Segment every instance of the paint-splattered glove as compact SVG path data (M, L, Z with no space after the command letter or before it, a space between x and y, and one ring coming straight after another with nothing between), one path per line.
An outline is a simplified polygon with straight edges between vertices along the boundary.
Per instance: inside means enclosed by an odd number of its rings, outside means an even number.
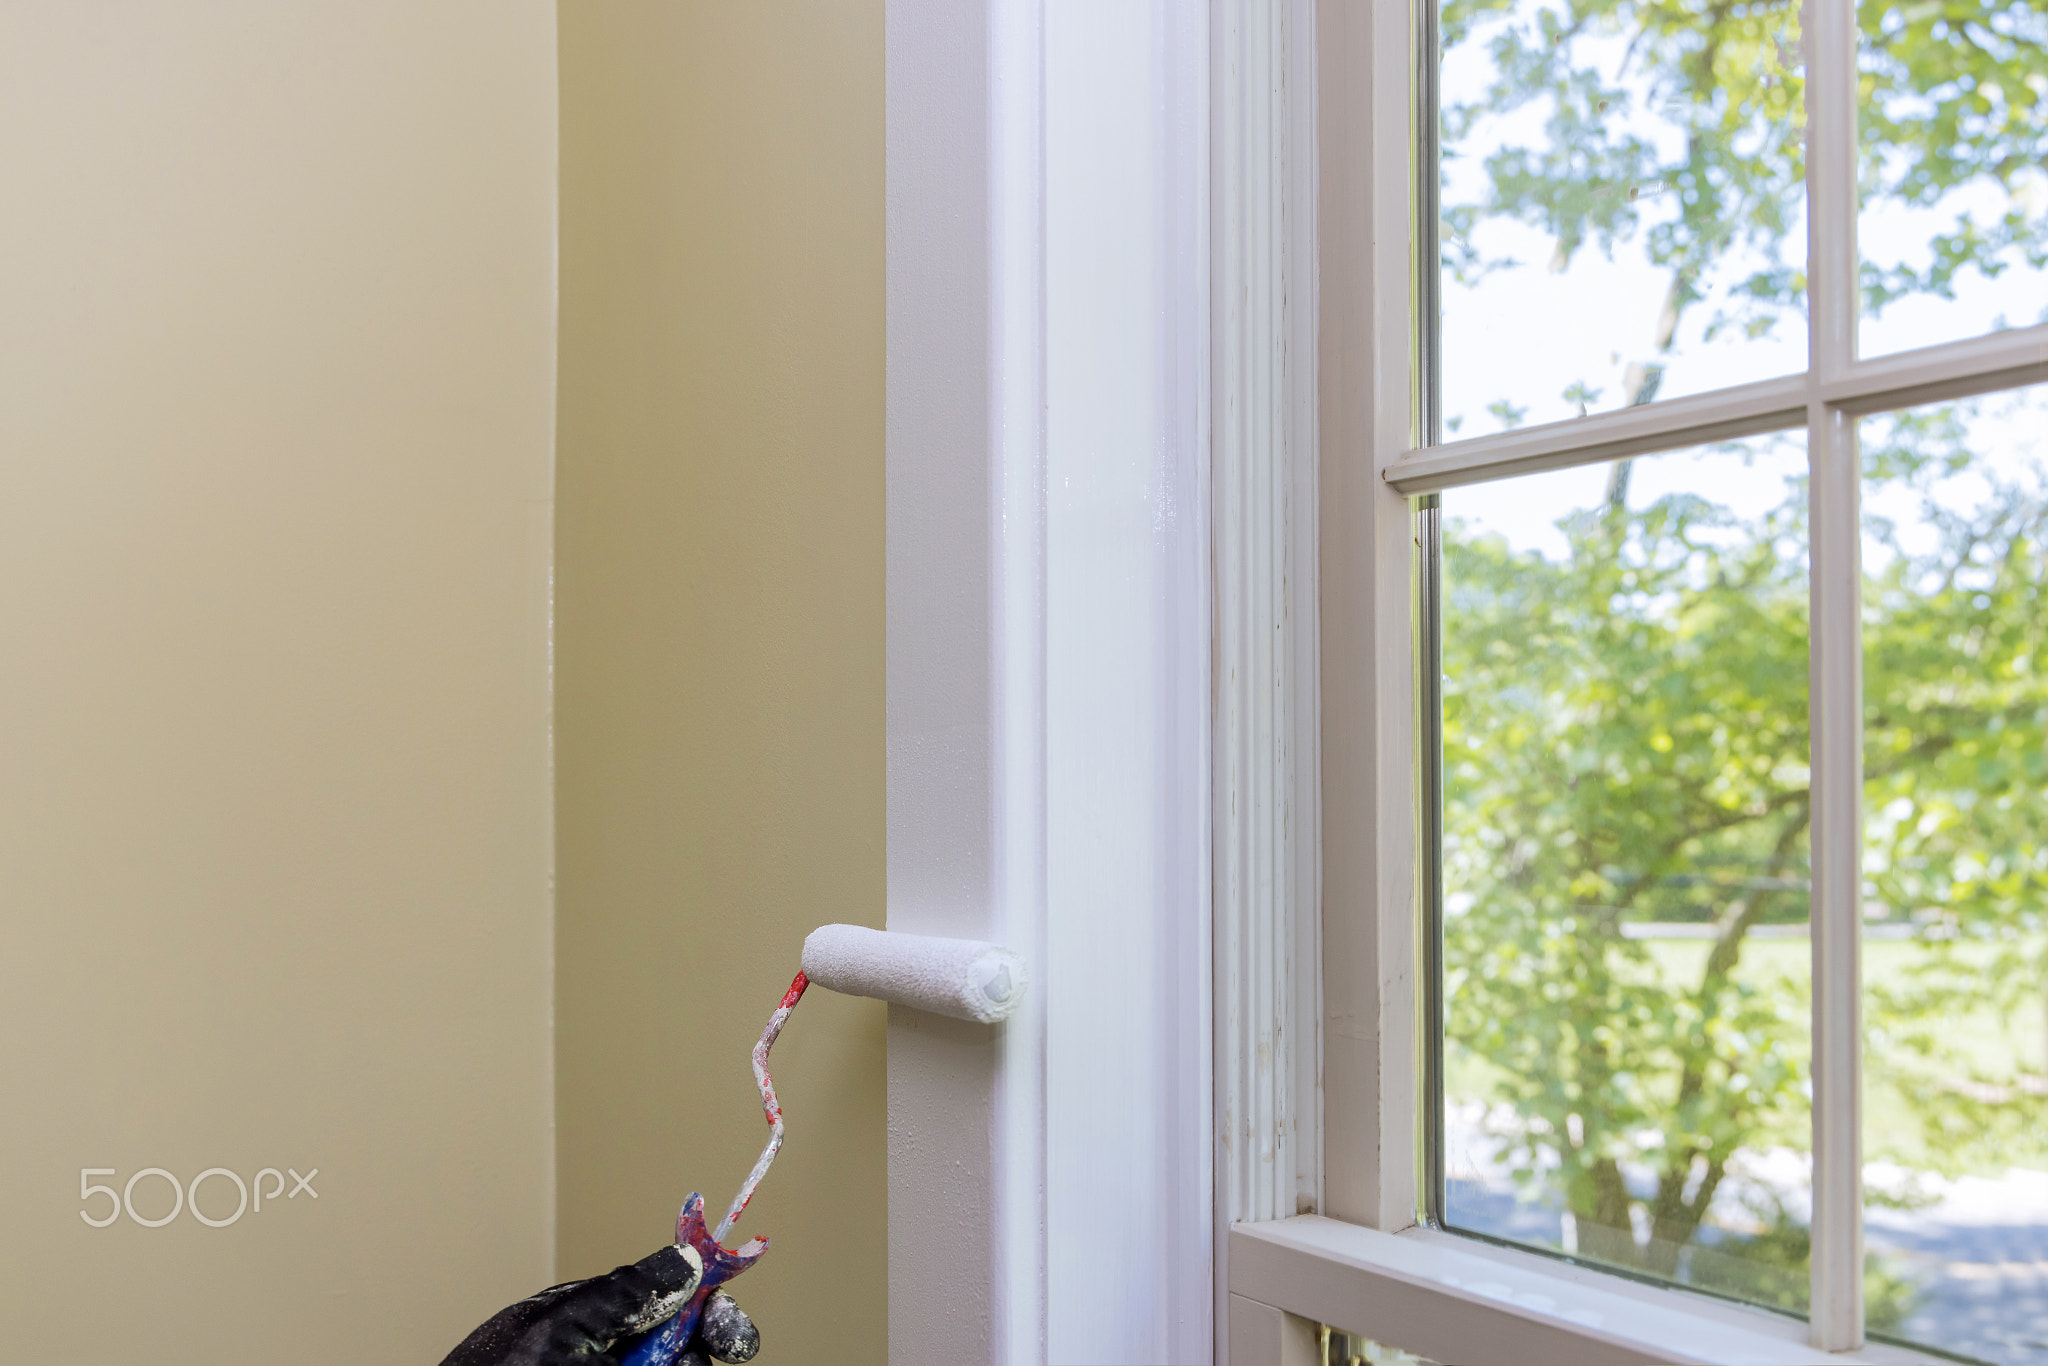
M619 1361L638 1336L676 1314L696 1290L702 1275L702 1257L688 1245L670 1245L646 1258L593 1279L558 1285L506 1308L477 1329L445 1359L441 1366L598 1366ZM688 1348L675 1366L709 1366L708 1358L734 1363L749 1361L759 1350L759 1334L752 1322L727 1295L716 1291L707 1304Z

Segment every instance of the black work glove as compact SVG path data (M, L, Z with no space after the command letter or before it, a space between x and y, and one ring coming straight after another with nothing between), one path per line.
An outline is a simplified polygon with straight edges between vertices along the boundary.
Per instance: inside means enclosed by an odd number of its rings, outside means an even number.
M687 1245L670 1245L639 1261L599 1277L555 1286L506 1308L475 1330L443 1361L442 1366L594 1366L621 1361L636 1339L679 1311L695 1292L702 1276L702 1257ZM748 1362L759 1350L759 1334L752 1322L723 1291L712 1292L691 1341L675 1366L708 1366L707 1357L726 1362Z

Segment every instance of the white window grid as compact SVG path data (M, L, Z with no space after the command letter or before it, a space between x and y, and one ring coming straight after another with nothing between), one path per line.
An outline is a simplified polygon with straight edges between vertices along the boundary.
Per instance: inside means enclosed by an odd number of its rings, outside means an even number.
M1856 355L1856 28L1853 0L1806 0L1809 363L1803 373L1561 422L1436 445L1419 319L1433 311L1437 267L1422 225L1434 211L1425 81L1433 80L1432 0L1212 0L1212 253L1217 671L1215 827L1219 1342L1233 1362L1292 1360L1293 1339L1266 1341L1276 1309L1448 1360L1811 1361L1813 1347L1874 1362L1901 1359L1893 1349L1863 1346L1859 908L1861 848L1859 416L2048 382L2048 325L1864 360ZM1814 1195L1811 1317L1808 1325L1417 1225L1432 1182L1423 1042L1440 1006L1422 966L1424 869L1417 753L1428 752L1416 698L1423 500L1458 486L1804 427L1810 464L1813 771Z
M1805 372L1603 414L1440 444L1432 374L1437 288L1435 241L1435 0L1374 0L1389 28L1406 18L1419 56L1413 64L1414 169L1375 167L1375 192L1398 195L1395 177L1409 181L1414 224L1406 253L1414 265L1411 309L1381 324L1408 334L1382 338L1382 353L1410 357L1411 426L1397 449L1374 451L1388 486L1414 500L1425 548L1436 530L1436 495L1454 487L1779 431L1805 429L1810 473L1811 581L1810 693L1814 819L1812 828L1813 1156L1811 1344L1828 1352L1864 1345L1861 1026L1862 702L1860 480L1856 422L1859 416L2019 387L2048 379L2048 325L2014 329L1867 360L1858 357L1856 24L1853 0L1805 0L1809 354ZM1425 1128L1423 1195L1441 1189L1440 1142ZM1424 1028L1441 1027L1440 982L1427 970L1421 981ZM1435 717L1422 716L1421 756L1428 770ZM1424 869L1421 892L1429 900L1440 896L1440 871ZM1426 1114L1441 1105L1430 1068ZM1441 795L1425 785L1424 819ZM1433 573L1433 555L1423 555L1423 573Z

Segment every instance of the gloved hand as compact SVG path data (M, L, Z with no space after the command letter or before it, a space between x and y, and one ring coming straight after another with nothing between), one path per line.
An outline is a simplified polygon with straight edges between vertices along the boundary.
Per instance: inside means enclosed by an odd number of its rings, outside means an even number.
M639 1336L677 1313L697 1289L704 1269L701 1254L686 1244L676 1244L600 1277L554 1286L506 1308L475 1330L443 1361L442 1366L596 1366L620 1361ZM749 1361L759 1350L759 1333L751 1321L723 1291L712 1292L689 1345L675 1366L709 1366L708 1358L733 1363Z

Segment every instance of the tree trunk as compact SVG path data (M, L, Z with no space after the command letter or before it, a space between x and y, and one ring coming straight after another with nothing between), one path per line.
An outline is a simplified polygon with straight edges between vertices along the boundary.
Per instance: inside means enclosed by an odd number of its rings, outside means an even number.
M1596 1160L1588 1168L1592 1195L1591 1208L1575 1208L1579 1253L1593 1258L1628 1265L1641 1265L1641 1253L1635 1241L1630 1213L1630 1199L1622 1172L1616 1159L1608 1157Z
M1650 1269L1665 1275L1675 1275L1679 1251L1694 1238L1725 1171L1725 1157L1708 1158L1705 1173L1690 1203L1684 1199L1684 1189L1691 1175L1692 1160L1689 1156L1683 1164L1666 1168L1661 1174L1658 1194L1651 1208L1651 1246Z

